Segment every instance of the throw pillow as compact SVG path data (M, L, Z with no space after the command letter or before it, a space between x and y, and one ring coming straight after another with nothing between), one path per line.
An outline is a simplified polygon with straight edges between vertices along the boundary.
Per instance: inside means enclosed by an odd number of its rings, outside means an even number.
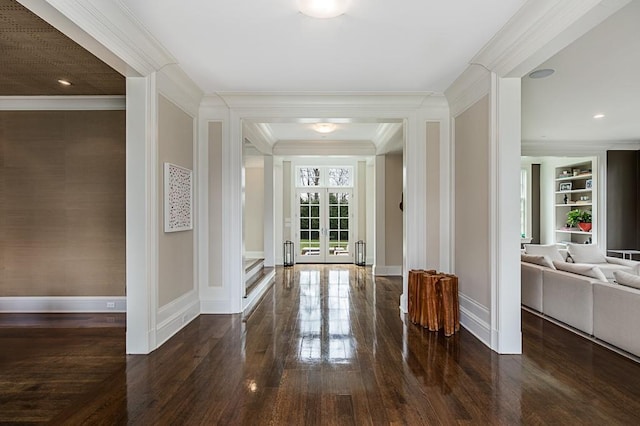
M539 255L521 254L521 261L528 263L536 264L542 266L548 267L552 269L556 269L551 260L548 256L544 255Z
M613 274L617 283L623 285L635 288L640 289L640 276L632 274L627 272L621 271L615 271Z
M592 264L603 263L607 263L606 257L602 254L597 246L592 244L582 244L568 243L568 252L571 257L575 263L585 263Z
M559 251L557 245L551 245L524 244L526 254L539 255L544 255L548 256L550 260L555 261L561 262L565 260L561 253Z
M553 263L556 269L581 275L593 278L602 281L606 282L607 280L605 276L601 270L595 265L581 264L562 262L554 262Z

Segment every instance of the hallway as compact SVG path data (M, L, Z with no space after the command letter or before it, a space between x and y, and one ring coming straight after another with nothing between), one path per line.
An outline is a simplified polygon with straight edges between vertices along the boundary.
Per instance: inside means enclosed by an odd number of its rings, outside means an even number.
M397 306L401 283L400 278L371 277L370 271L349 265L298 265L293 269L278 268L275 284L245 323L238 315L202 315L149 356L124 356L124 329L119 319L112 328L70 328L69 324L48 330L25 316L0 315L0 423L18 422L37 423L53 418L53 424L276 424L293 425L326 424L448 424L464 422L479 424L633 424L640 420L640 365L523 311L524 356L497 356L465 330L450 339L401 322ZM28 330L17 326L31 322Z

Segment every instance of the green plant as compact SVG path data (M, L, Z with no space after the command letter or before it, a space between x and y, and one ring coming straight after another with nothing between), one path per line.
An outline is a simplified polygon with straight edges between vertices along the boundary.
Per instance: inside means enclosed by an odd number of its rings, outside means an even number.
M567 225L571 227L576 227L579 222L581 222L582 215L583 213L580 209L576 209L569 211L567 214Z
M590 211L583 211L579 209L575 209L567 212L567 225L571 227L576 227L580 223L592 223L592 215Z

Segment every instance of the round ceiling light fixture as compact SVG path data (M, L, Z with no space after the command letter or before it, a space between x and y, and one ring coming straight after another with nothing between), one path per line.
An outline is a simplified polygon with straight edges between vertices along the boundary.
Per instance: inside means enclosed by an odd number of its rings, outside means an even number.
M62 79L58 79L57 81L60 85L65 86L70 86L73 84L67 80Z
M533 79L540 79L548 77L554 73L556 71L553 69L540 69L534 71L529 74L529 77Z
M316 132L324 134L330 133L336 130L336 124L332 123L314 123L313 128Z
M605 114L599 113L600 114L596 114L592 117L595 119L601 119L605 117Z
M306 15L315 18L324 19L336 17L345 13L349 4L349 0L297 0L299 11Z

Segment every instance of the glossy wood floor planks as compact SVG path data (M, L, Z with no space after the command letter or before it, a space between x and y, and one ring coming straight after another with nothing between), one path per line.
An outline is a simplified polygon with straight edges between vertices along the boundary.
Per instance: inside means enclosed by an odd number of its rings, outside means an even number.
M399 316L398 305L401 286L400 278L362 276L355 267L344 265L298 265L292 274L278 269L275 285L245 323L239 315L202 315L149 356L125 356L123 318L108 320L98 316L77 316L79 328L72 328L74 316L0 316L0 423L105 424L200 424L295 425L460 424L638 424L640 420L640 365L529 313L523 312L524 356L498 356L463 329L451 337L422 329Z

